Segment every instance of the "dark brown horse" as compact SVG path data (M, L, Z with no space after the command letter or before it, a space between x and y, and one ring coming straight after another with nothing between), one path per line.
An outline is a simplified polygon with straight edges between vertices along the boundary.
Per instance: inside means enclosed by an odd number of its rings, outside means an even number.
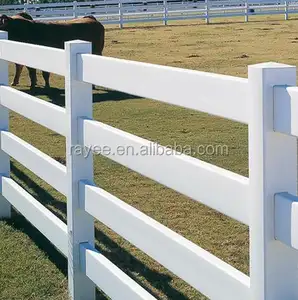
M31 16L26 13L22 13L12 17L5 15L0 15L0 30L7 31L9 40L57 48L64 49L64 42L77 39L92 42L92 54L102 55L104 46L105 30L103 25L92 16L86 16L81 18L63 21L56 21L48 22L34 21ZM34 89L36 85L36 69L28 67L29 74L31 82L31 89ZM16 73L13 81L13 85L18 84L23 66L16 64ZM50 73L43 71L43 77L45 81L45 86L50 87L49 81Z

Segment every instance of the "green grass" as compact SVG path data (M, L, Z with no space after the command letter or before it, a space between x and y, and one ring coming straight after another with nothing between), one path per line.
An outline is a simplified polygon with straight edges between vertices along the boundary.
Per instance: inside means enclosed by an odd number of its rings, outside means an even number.
M256 18L252 23L240 23L236 20L231 23L218 22L207 26L201 21L185 22L176 22L169 26L157 26L150 23L148 27L131 25L122 31L112 26L107 27L104 55L140 61L238 76L247 78L247 65L261 62L272 61L297 65L298 20L284 21L280 16L274 18ZM95 156L94 170L96 184L167 226L247 274L249 269L248 228L217 212L103 157ZM94 93L93 115L95 119L163 145L189 145L194 148L200 145L227 145L228 153L224 155L194 155L203 160L246 176L248 175L247 136L247 126L205 114L173 106L112 91L100 90ZM10 221L0 221L0 299L67 299L67 262L23 217L16 215ZM96 246L102 253L159 299L207 299L197 291L99 222L95 222ZM61 162L65 163L65 139L58 135L14 113L10 114L10 129L15 134ZM66 204L63 196L24 167L12 159L12 168L13 178L23 187L65 222L66 219ZM35 94L42 99L64 106L64 78L52 74L50 83L54 88L48 93L40 87ZM22 77L19 89L28 92L28 77L26 69ZM200 93L199 88L197 95L189 95L185 89L185 97L196 97L199 101ZM104 76L104 71L98 70L99 76ZM98 299L106 298L98 292ZM172 176L187 176L181 173ZM39 82L43 83L40 75Z

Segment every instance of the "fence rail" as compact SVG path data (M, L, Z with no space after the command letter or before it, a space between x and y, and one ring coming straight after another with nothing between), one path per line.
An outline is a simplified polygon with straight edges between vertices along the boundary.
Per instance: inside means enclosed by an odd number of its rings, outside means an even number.
M21 92L17 90L7 86L0 86L0 104L10 109L27 118L28 118L61 135L66 136L66 130L65 109L47 102L42 101L35 97ZM22 103L28 103L28 106L23 106Z
M173 150L170 156L167 148L160 145L154 149L155 153L148 156L142 154L142 149L149 149L155 146L152 142L112 127L102 123L89 120L84 120L78 124L84 130L82 136L84 136L83 143L92 149L94 145L104 144L109 149L108 153L102 151L102 154L110 159L183 194L188 196L196 201L199 201L229 216L246 224L249 223L247 196L248 182L247 178L208 163L201 161ZM176 176L168 177L169 167L170 165L172 174L184 173L189 175L184 177ZM217 187L217 189L210 190L208 182L213 182ZM122 145L123 149L127 149L124 153L120 153L118 145ZM143 80L147 82L144 75ZM199 185L195 184L198 182L202 183ZM188 80L185 76L184 80ZM157 85L155 88L159 89Z
M272 63L249 66L247 79L130 61L91 54L91 43L82 41L70 41L65 43L65 49L57 52L57 49L7 41L7 32L0 32L0 80L0 171L1 175L0 204L0 217L10 218L12 205L52 242L68 259L68 285L71 299L95 299L96 285L113 299L123 299L125 294L130 299L154 299L150 294L94 248L94 218L99 220L202 293L211 299L230 299L259 300L296 299L298 295L296 279L298 275L297 225L297 126L294 120L297 106L296 67ZM186 155L172 151L166 155L135 155L129 151L123 155L117 155L118 147L131 147L138 151L141 145L148 146L149 141L92 119L92 84L204 112L247 124L249 129L249 178L223 169ZM77 145L91 149L95 144L101 148L107 144L114 153L105 156L189 197L191 201L198 201L248 225L250 229L250 277L220 259L94 184L93 177L93 157L74 154L72 148ZM8 61L17 62L65 76L65 110L8 87ZM20 113L24 116L65 136L66 140L66 167L9 132L9 109ZM14 158L67 196L67 225L61 221L10 178L9 157ZM52 61L52 53L57 56L57 61ZM57 117L56 126L50 121Z
M4 197L34 226L63 254L67 256L68 249L67 238L67 225L63 222L21 187L17 183L11 179L6 177L1 177L1 192Z
M19 12L26 11L36 20L65 20L80 17L91 14L98 18L103 24L118 24L120 28L129 23L150 22L162 22L166 25L169 21L193 19L203 19L208 23L214 18L244 17L245 22L249 22L249 16L284 15L285 20L289 19L289 15L298 13L298 2L287 0L283 1L265 0L233 0L229 1L221 0L185 1L181 0L150 0L146 1L136 0L101 0L103 1L85 2L71 2L59 3L39 4L5 5L0 6L0 14L14 15Z

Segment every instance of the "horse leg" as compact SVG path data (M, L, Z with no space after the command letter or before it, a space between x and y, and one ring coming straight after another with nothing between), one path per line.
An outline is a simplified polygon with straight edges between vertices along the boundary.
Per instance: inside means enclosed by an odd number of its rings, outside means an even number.
M45 71L42 71L42 73L45 83L45 88L50 88L49 77L50 79L50 73Z
M30 90L34 90L36 86L37 80L36 69L29 67L27 67L28 70L31 83Z
M19 84L20 75L21 75L23 69L23 65L15 64L15 70L16 70L14 78L11 84L13 86L15 86Z

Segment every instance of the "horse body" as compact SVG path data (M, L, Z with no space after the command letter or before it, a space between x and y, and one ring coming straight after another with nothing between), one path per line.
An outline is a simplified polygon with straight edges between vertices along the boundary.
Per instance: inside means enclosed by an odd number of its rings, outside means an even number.
M10 40L56 48L64 49L64 43L67 41L80 39L81 40L92 42L92 54L101 55L104 47L105 30L103 25L92 16L86 16L76 19L61 21L52 21L48 22L34 21L31 16L26 13L22 13L12 17L4 15L0 16L0 29L8 32L9 41ZM31 82L31 90L36 86L36 70L28 67L29 74ZM16 64L16 73L12 84L17 86L22 70L23 66ZM49 79L50 73L43 71L43 75L45 82L45 86L49 88Z

